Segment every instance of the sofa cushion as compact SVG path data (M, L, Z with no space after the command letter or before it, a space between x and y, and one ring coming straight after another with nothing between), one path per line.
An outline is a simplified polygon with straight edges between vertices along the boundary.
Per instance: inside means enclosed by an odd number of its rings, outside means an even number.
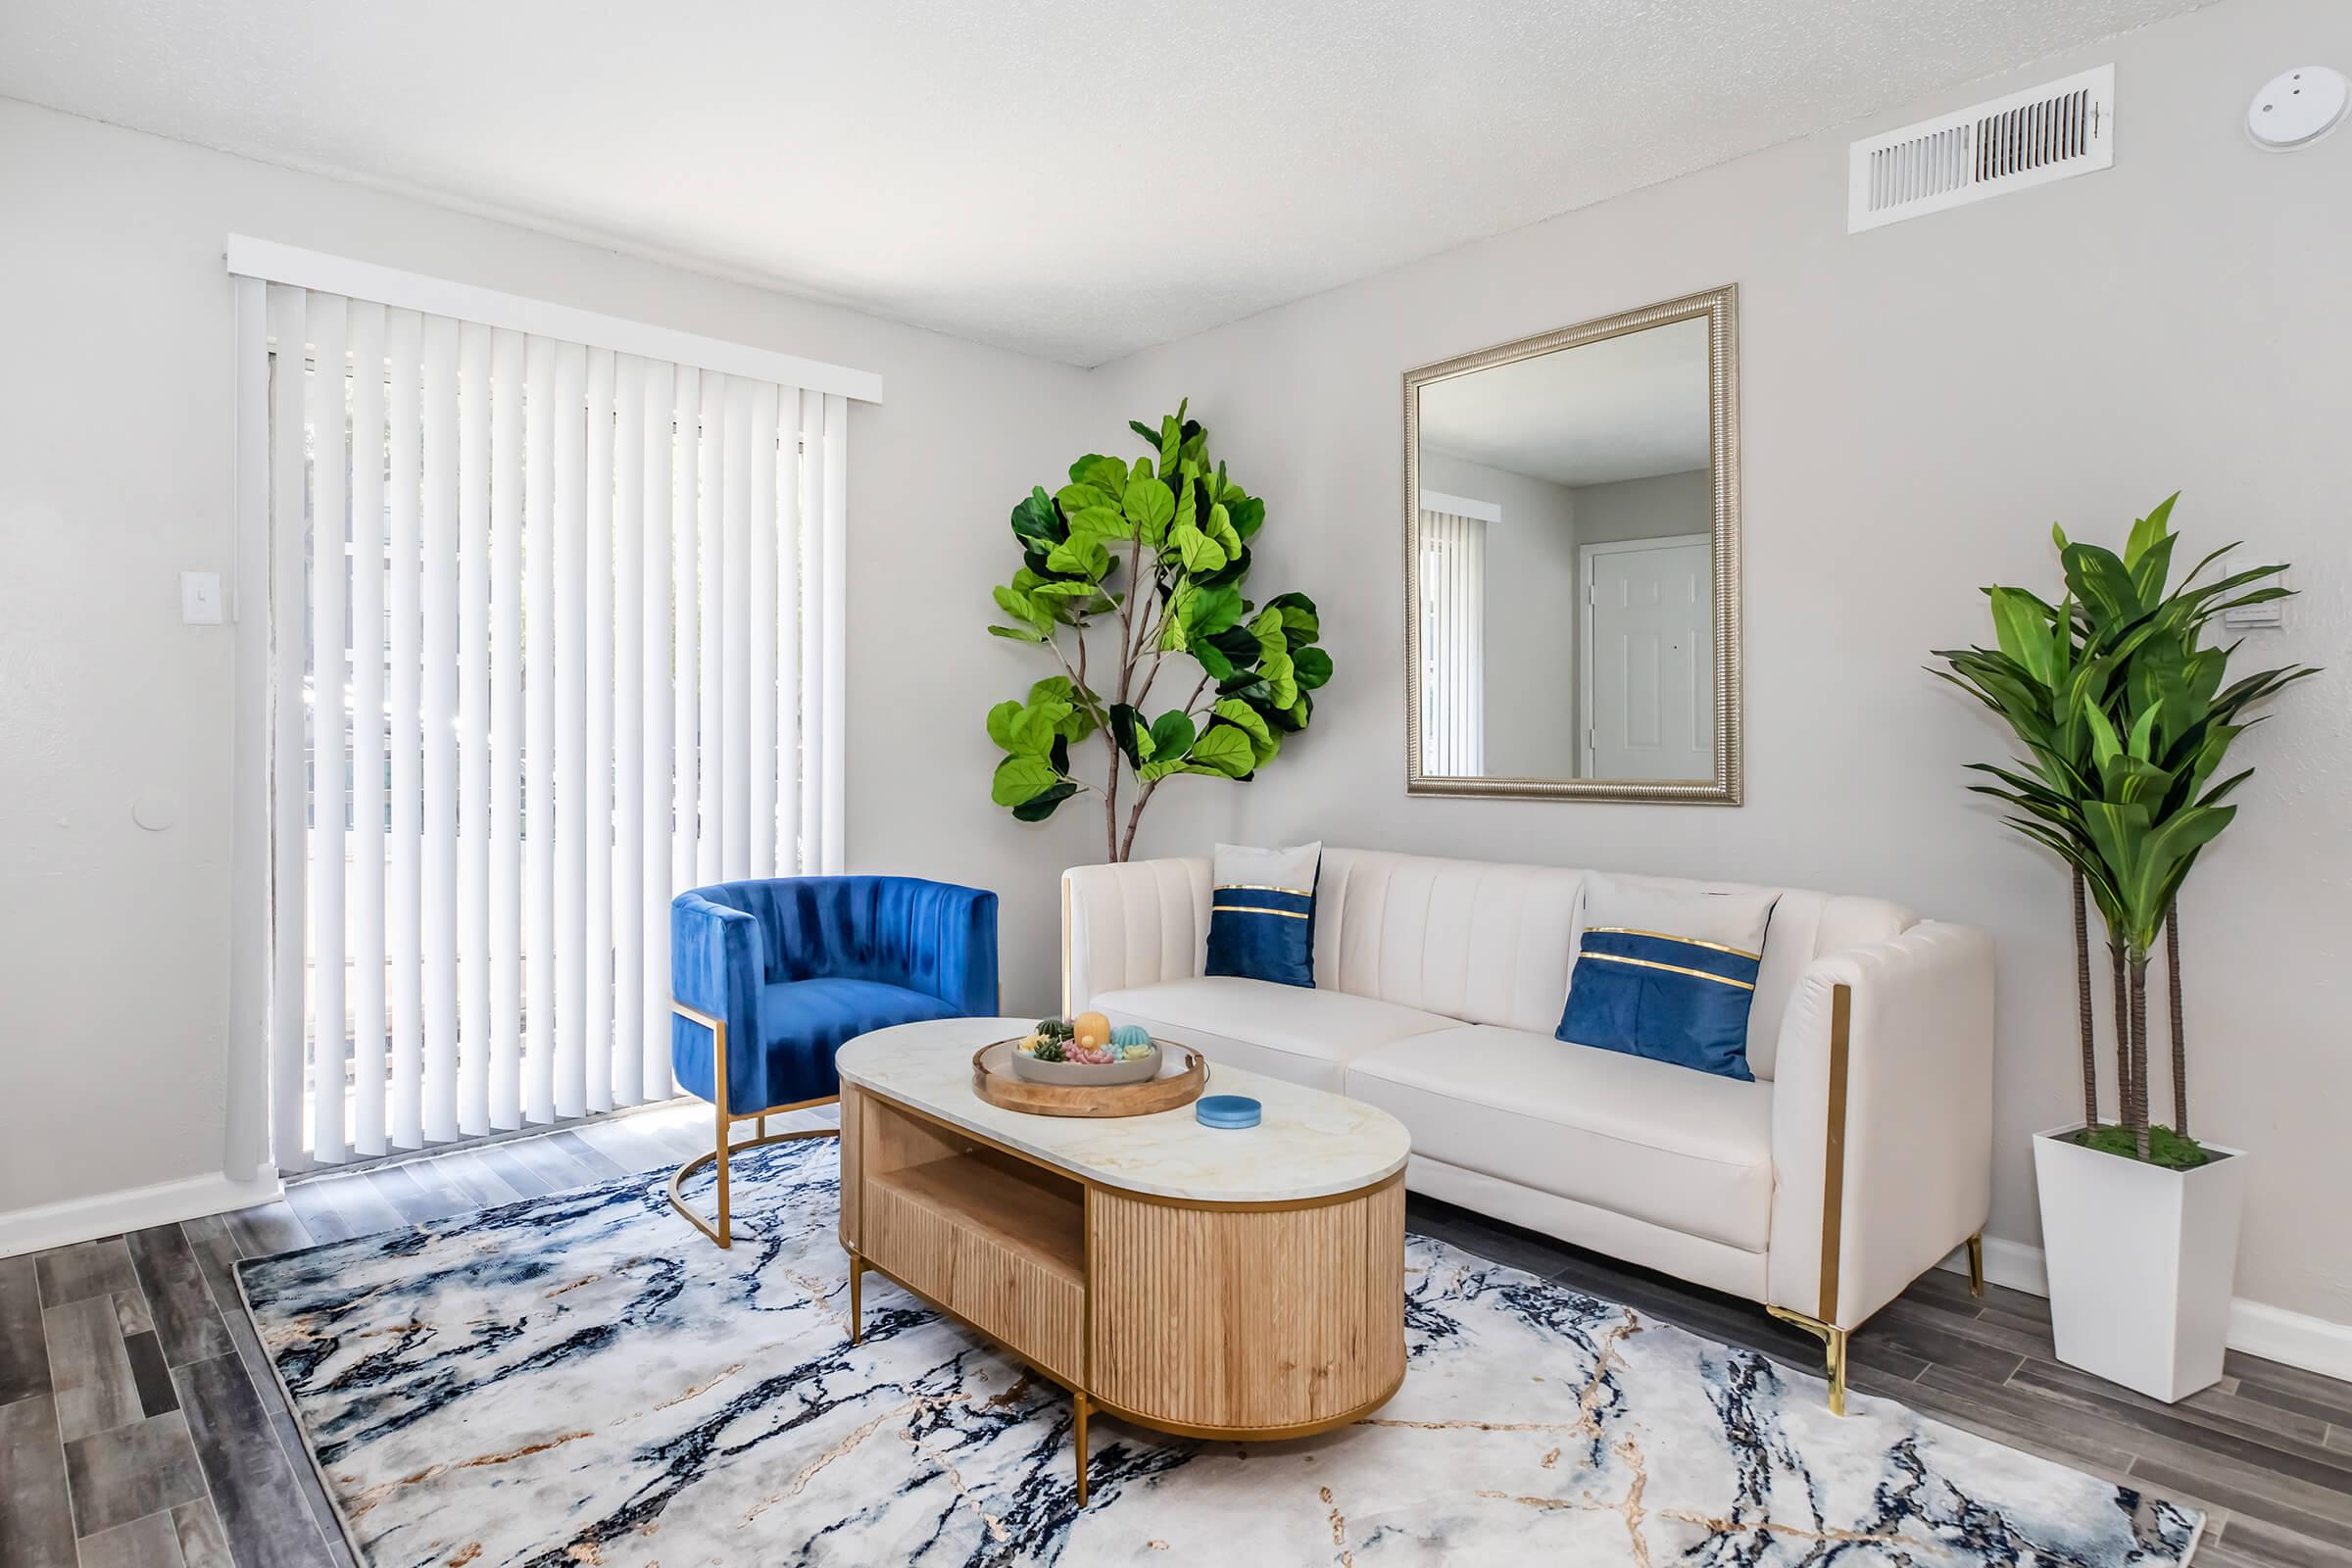
M1542 1034L1486 1025L1415 1034L1360 1054L1347 1066L1344 1092L1396 1115L1408 1128L1416 1154L1748 1250L1764 1250L1768 1245L1773 1177L1771 1135L1772 1085L1692 1072L1669 1063L1557 1042Z
M1092 1005L1117 1022L1140 1022L1159 1037L1195 1047L1210 1060L1314 1088L1340 1093L1347 1061L1368 1050L1417 1034L1458 1028L1457 1020L1345 993L1226 977L1204 977L1172 981L1096 995Z

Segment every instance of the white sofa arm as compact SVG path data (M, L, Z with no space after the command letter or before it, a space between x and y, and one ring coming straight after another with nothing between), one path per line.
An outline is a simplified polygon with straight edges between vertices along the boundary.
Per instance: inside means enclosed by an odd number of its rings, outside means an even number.
M1773 1147L1776 1182L1768 1271L1768 1302L1838 1329L1852 1329L1984 1226L1989 1208L1994 995L1993 946L1984 932L1956 925L1926 921L1889 940L1827 955L1808 969L1783 1022L1774 1085Z
M1062 1007L1065 1016L1086 1008L1102 994L1172 979L1198 977L1203 970L1210 900L1210 860L1203 856L1074 867L1063 872Z

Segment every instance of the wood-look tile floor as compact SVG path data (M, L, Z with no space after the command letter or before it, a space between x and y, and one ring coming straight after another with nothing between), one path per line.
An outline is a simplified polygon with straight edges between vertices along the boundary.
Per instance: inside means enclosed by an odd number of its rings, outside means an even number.
M0 1261L0 1568L354 1568L295 1427L240 1304L232 1273L235 1261L677 1162L709 1146L710 1110L691 1102L592 1122L544 1135L293 1183L282 1202ZM2198 1568L2352 1568L2352 1385L2232 1352L2223 1384L2171 1407L2056 1363L2043 1300L1992 1286L1980 1301L1957 1276L1934 1272L1854 1336L1853 1386L2078 1468L2205 1507L2212 1515ZM1819 1346L1746 1304L1416 1197L1407 1215L1411 1228L1807 1370L1819 1370ZM806 1112L775 1125L809 1125L831 1113Z

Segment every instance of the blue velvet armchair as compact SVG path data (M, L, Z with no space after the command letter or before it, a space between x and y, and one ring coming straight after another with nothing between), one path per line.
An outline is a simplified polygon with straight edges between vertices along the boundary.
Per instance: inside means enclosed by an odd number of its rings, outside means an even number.
M850 1039L893 1025L941 1018L993 1015L999 1010L997 898L994 892L895 876L811 876L716 884L679 894L672 904L672 1066L679 1087L712 1102L716 1115L715 1148L682 1165L668 1186L673 1206L723 1249L731 1244L728 1151L800 1137L834 1136L834 1130L767 1135L766 1115L837 1100L841 1090L834 1055ZM704 1164L716 1162L717 1217L715 1226L683 1201L682 1185ZM757 1120L757 1137L729 1145L732 1122Z

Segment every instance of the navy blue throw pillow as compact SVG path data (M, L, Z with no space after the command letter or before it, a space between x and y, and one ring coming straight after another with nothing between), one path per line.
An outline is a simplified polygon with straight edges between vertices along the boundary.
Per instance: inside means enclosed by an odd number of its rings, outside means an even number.
M1680 893L1657 889L1618 889L1593 879L1565 1009L1555 1037L1565 1042L1638 1055L1747 1082L1754 1078L1746 1060L1746 1035L1772 895Z
M1291 849L1273 850L1218 845L1213 861L1211 908L1204 972L1210 976L1238 977L1313 988L1314 891L1319 870L1320 842Z

